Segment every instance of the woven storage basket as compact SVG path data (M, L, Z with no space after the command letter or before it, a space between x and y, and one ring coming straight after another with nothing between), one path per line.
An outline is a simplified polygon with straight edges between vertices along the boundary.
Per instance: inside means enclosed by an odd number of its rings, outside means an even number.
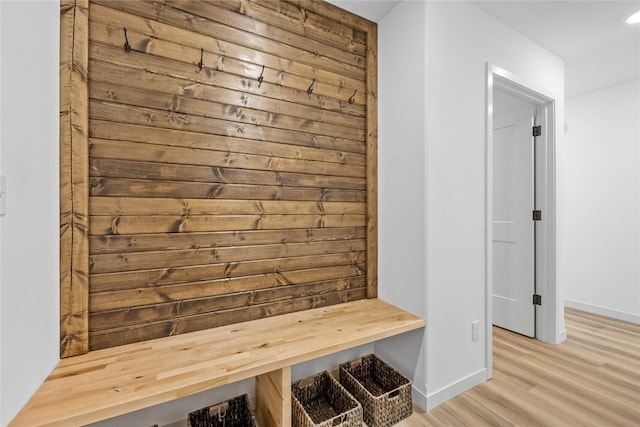
M297 381L292 384L292 427L352 427L361 426L363 419L362 406L345 389L338 381L325 371L308 378Z
M220 403L191 412L188 416L188 427L256 427L256 422L250 407L248 396L245 394Z
M370 427L385 427L393 425L412 414L411 381L374 355L370 354L361 358L339 365L339 372L340 381L345 387L363 406L364 422Z

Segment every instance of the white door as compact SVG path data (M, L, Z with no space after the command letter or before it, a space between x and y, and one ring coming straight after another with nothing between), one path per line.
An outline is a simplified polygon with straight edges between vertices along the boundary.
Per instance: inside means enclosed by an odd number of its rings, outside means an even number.
M534 116L533 107L494 115L493 146L493 234L492 238L493 254L493 324L530 337L535 336L535 309L532 300L535 288L535 246L534 223L531 216L534 206L534 149L532 131Z

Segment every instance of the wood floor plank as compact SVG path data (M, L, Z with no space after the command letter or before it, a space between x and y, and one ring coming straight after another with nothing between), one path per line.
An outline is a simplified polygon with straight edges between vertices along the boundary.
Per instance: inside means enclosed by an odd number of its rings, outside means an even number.
M418 410L408 419L397 425L401 427L438 426L640 426L640 325L634 324L566 308L565 322L568 333L568 339L557 347L494 327L493 342L494 375L493 379L454 398L427 413Z

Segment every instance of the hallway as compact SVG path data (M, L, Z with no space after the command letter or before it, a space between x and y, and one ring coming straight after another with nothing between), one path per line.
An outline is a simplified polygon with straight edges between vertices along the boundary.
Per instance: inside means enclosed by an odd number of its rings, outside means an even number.
M640 426L640 326L571 309L565 309L568 340L559 346L553 346L494 327L494 379L455 398L427 413L415 414L400 425L404 427L431 426L586 426Z

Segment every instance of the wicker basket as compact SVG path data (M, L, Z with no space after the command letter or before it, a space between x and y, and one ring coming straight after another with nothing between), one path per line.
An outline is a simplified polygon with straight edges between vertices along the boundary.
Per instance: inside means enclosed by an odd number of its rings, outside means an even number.
M191 412L188 416L188 427L256 427L256 422L250 407L248 396L245 394L220 403Z
M352 427L361 426L363 421L362 406L344 388L338 381L325 371L308 378L294 382L292 386L292 427Z
M344 363L339 366L339 373L340 381L351 394L362 404L364 413L364 421L370 427L385 427L393 425L412 414L411 381L374 355L370 354L354 361Z

